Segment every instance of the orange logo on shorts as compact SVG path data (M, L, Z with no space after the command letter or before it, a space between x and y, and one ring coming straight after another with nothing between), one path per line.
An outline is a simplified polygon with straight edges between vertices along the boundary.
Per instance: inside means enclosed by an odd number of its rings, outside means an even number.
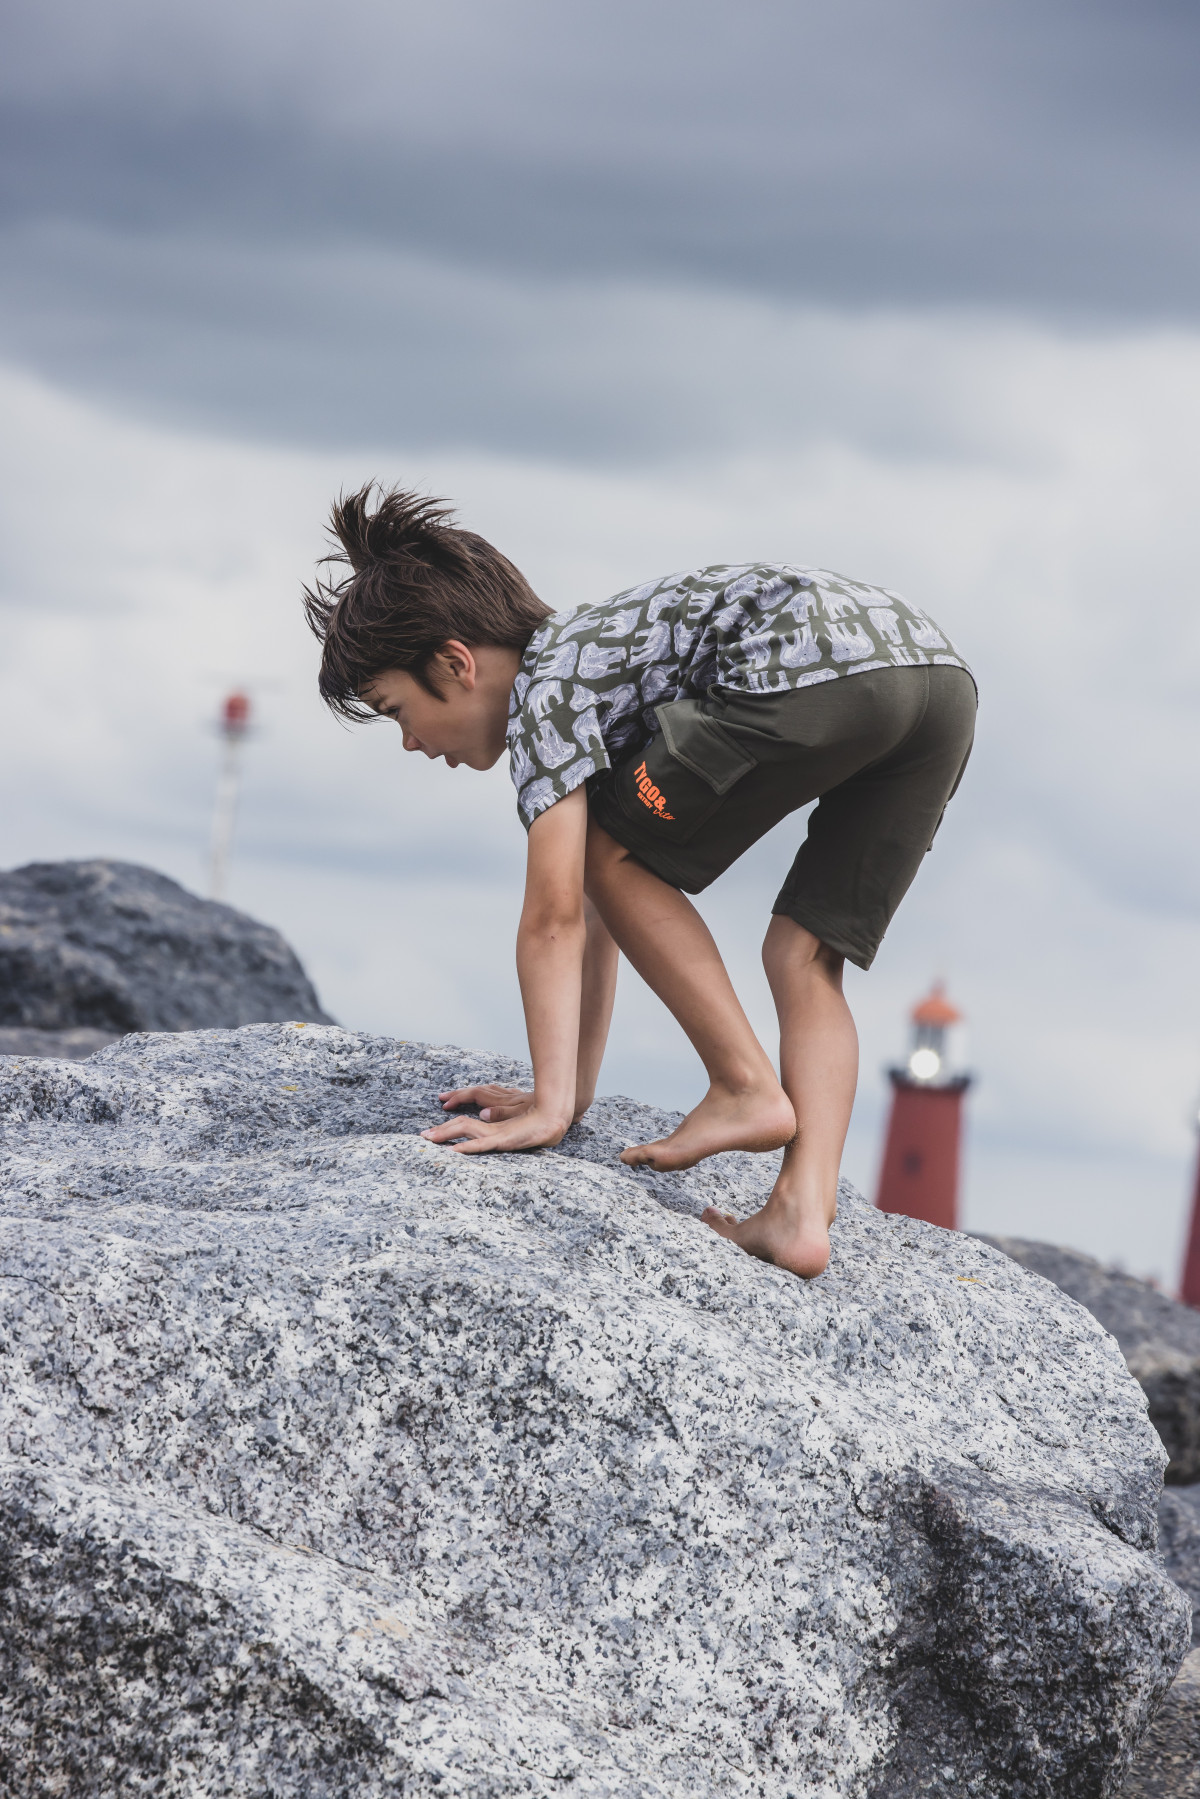
M675 816L665 809L665 797L649 778L644 760L635 773L634 777L638 798L661 820L673 820Z

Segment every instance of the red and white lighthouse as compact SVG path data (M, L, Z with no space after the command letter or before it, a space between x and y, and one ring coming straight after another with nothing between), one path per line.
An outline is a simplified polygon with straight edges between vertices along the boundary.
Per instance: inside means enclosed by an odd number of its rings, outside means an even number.
M949 1229L958 1229L958 1193L964 1095L971 1083L969 1074L955 1067L949 1043L951 1028L961 1022L961 1015L947 999L941 982L912 1010L912 1043L906 1066L888 1070L893 1093L876 1204L883 1211L912 1217Z
M1188 1241L1185 1251L1179 1298L1186 1305L1200 1309L1200 1150L1198 1148Z

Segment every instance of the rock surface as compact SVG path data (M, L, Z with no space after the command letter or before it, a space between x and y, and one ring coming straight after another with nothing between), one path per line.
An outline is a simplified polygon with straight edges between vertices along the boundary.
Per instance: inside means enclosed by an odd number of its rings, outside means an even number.
M556 1152L472 1158L421 1141L439 1087L522 1074L514 1065L317 1027L264 1025L234 1033L128 1037L85 1063L1 1062L0 1347L2 1351L0 1774L5 1794L372 1799L387 1794L599 1799L910 1799L1108 1799L1188 1645L1188 1604L1153 1557L1163 1453L1116 1347L1086 1311L988 1245L875 1211L845 1188L830 1270L808 1285L745 1257L694 1219L711 1200L743 1212L761 1201L771 1159L728 1156L676 1177L633 1174L614 1155L671 1120L627 1101L603 1100Z
M279 933L231 908L198 898L158 872L131 864L99 861L33 864L0 874L0 1027L52 1032L86 1029L110 1036L133 1031L174 1031L288 1020L330 1022L295 956ZM27 1048L18 1053L41 1054L44 1050Z
M1151 1418L1170 1456L1166 1479L1171 1485L1200 1482L1200 1312L1175 1302L1144 1281L1106 1267L1084 1254L1052 1245L1013 1238L992 1236L983 1238L1084 1305L1118 1341L1130 1370L1146 1392Z

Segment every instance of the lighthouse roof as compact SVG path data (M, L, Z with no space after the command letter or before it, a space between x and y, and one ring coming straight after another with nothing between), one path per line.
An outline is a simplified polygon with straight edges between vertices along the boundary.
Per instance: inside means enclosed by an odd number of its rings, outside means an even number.
M914 1024L930 1026L949 1026L961 1021L962 1015L946 998L944 982L939 981L934 983L928 996L915 1006L911 1015Z

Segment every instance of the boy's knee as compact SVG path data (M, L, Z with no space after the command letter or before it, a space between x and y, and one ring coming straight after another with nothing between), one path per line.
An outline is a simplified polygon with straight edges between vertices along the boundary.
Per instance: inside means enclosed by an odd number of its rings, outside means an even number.
M762 960L769 973L773 965L785 961L792 964L804 964L832 980L840 983L846 957L804 927L782 914L774 914L762 945Z

